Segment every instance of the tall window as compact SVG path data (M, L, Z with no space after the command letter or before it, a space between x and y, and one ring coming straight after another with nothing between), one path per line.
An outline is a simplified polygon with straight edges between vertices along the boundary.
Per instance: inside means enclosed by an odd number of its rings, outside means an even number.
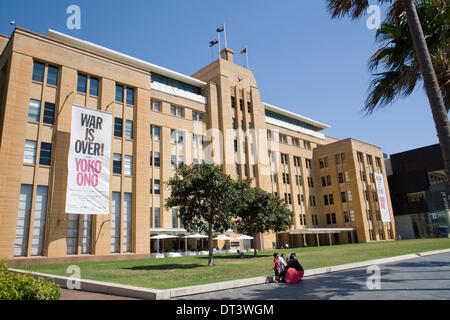
M87 77L86 75L78 74L77 91L81 93L86 93L87 83Z
M155 152L154 155L154 166L156 167L160 167L160 154L159 152Z
M134 105L134 89L132 88L128 88L127 86L126 91L126 103L129 105Z
M43 82L44 78L44 73L45 65L41 63L35 62L34 61L33 67L33 71L32 80L35 81L39 82Z
M23 162L26 163L31 164L35 164L36 154L36 141L26 140L25 142L24 155Z
M115 117L114 126L114 136L117 137L122 137L122 132L123 120L124 119Z
M98 96L99 84L99 80L96 78L90 77L90 87L89 91L90 95L97 96Z
M34 214L33 229L33 237L31 255L34 256L42 256L43 251L44 237L45 226L47 210L47 202L48 186L38 186L36 191L35 204Z
M126 120L125 123L125 138L129 139L133 139L133 121L129 120Z
M156 194L160 194L160 181L159 179L155 179L154 188L154 193Z
M33 185L26 185L22 184L21 186L20 193L18 211L16 227L16 234L14 248L14 256L26 256L27 252L30 220L31 207L32 193Z
M152 106L152 110L158 112L160 111L160 102L158 101L153 101L151 102Z
M51 156L52 144L50 143L41 142L40 155L39 165L45 165L50 166L51 162Z
M52 86L57 86L58 80L58 76L59 68L51 66L48 66L47 80L47 84L54 85Z
M124 96L123 98L124 92L124 87L116 84L116 91L115 98L116 102L124 102Z
M171 169L174 170L176 169L176 155L171 155Z
M172 209L172 228L177 228L178 226L177 221L178 223L177 210L178 209Z
M155 126L151 126L153 133L153 140L155 141L159 141L160 139L160 127Z
M160 208L154 208L154 214L155 228L160 228Z
M120 241L120 222L121 200L121 196L120 192L112 192L111 211L111 253L119 253Z
M123 215L122 236L123 242L122 246L123 252L131 252L131 246L132 224L132 194L130 193L126 193L125 191L124 196L124 208Z
M121 174L122 163L122 159L121 154L114 154L113 157L113 173L116 174Z
M28 121L30 121L39 122L40 118L40 108L41 102L37 100L30 99L29 105L28 116Z
M231 107L234 108L235 108L235 102L236 104L235 99L235 97L232 96L231 99Z
M170 108L171 115L176 115L176 107L172 105L171 106L171 110Z
M53 125L54 123L55 105L55 104L47 102L45 102L44 107L43 123Z
M133 174L132 171L132 156L126 155L124 157L124 174L127 175L131 176Z

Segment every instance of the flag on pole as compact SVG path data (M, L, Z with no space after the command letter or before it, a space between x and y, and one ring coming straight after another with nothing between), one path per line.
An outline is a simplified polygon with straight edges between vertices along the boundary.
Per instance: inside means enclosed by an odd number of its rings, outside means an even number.
M219 33L224 31L224 25L222 26L218 28L217 28L216 32L218 32Z
M209 42L209 46L211 47L218 43L219 41L217 37L215 40L214 38L214 40Z
M247 54L247 48L245 48L239 53L242 54Z

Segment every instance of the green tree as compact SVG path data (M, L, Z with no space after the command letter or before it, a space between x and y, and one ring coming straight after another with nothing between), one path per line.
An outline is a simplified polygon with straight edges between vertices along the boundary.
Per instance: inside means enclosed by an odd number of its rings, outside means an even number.
M387 71L375 73L369 91L369 95L363 109L368 115L378 108L391 104L397 97L410 95L416 87L417 82L421 80L420 67L415 54L413 42L406 17L402 16L396 23L391 17L387 17L377 32L376 40L382 47L370 58L369 65L370 70L374 72L380 67ZM450 7L447 2L441 2L433 0L422 0L417 2L417 9L431 57L437 80L445 101L446 109L450 109Z
M213 244L213 232L218 232L222 233L231 228L232 224L232 217L233 181L229 175L225 174L220 166L205 163L181 167L177 169L175 175L166 182L171 189L171 195L166 201L166 208L178 207L181 219L185 228L191 232L206 232L208 235L209 259L208 265L214 265Z
M273 232L279 232L288 230L293 225L293 213L282 199L259 188L252 188L250 185L251 179L239 180L235 182L234 215L235 213L234 224L234 231L241 234L252 235L255 240L258 233ZM257 252L255 247L254 254L256 256Z
M416 10L416 6L413 0L377 0L381 4L386 3L391 4L388 15L393 23L399 23L405 14L407 20L412 40L414 45L415 55L419 64L420 69L434 121L441 149L446 174L450 177L450 125L443 98L441 93L436 75L434 71L432 62L420 21ZM354 19L358 18L366 13L369 4L369 0L326 0L332 18L338 18L347 15ZM439 4L442 0L434 0ZM441 2L449 2L447 0Z

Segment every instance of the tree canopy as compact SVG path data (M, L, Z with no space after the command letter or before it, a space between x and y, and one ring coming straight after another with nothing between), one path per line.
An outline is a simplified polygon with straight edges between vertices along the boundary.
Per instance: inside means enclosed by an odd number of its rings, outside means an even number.
M217 232L222 233L230 229L232 225L232 215L233 181L229 175L225 174L220 166L205 163L200 165L197 164L183 167L177 169L175 175L167 181L167 185L171 188L171 195L166 201L166 208L178 207L181 221L186 229L191 232L206 232L208 235L209 257L209 264L213 265L214 261L213 254L213 232Z

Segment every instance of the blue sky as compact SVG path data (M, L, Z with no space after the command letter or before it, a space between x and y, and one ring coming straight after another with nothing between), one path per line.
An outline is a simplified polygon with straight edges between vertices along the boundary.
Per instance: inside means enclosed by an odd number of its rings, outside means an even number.
M360 111L367 94L370 78L367 63L368 59L377 49L374 30L366 28L366 17L355 22L349 19L331 20L326 10L325 1L319 0L309 1L287 0L283 1L245 0L212 1L208 0L127 0L106 0L86 1L46 0L36 1L24 0L4 1L0 3L0 33L9 36L13 31L10 21L14 19L19 26L44 35L50 28L121 52L188 75L192 74L217 58L217 47L210 48L208 43L216 37L215 29L226 23L228 46L236 52L235 63L245 65L245 56L238 53L248 44L249 63L257 81L262 100L266 102L330 125L323 133L339 139L351 137L382 147L385 153L391 154L431 144L438 143L429 105L422 85L413 94L370 116L364 116ZM81 9L81 30L70 30L66 28L67 6L77 4Z

